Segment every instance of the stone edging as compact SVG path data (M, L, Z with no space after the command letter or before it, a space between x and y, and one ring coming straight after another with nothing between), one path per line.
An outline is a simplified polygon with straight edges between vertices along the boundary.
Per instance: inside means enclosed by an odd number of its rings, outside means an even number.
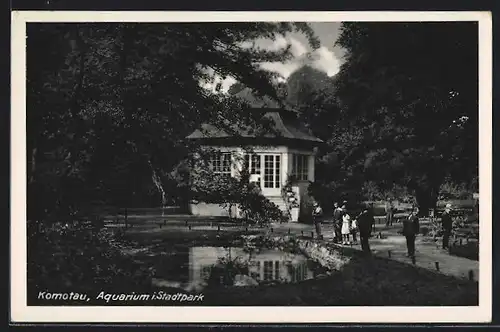
M294 252L299 252L308 258L314 261L330 271L340 270L350 259L350 258L342 254L341 248L336 248L328 247L325 243L317 242L312 240L300 239L293 236L279 236L257 235L250 235L248 236L242 236L245 246L255 248L259 247L272 248Z

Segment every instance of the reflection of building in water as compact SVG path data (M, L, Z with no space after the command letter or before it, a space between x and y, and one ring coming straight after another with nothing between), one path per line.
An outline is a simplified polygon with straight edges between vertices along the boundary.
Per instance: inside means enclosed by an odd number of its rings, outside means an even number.
M256 254L250 254L246 252L241 248L203 247L195 247L190 249L189 262L190 269L189 274L190 284L195 285L203 285L210 275L212 266L218 263L219 258L226 257L232 259L239 258L241 262L248 262L249 275L257 281L267 281L280 280L288 282L295 282L304 280L314 277L313 272L308 267L306 257L275 250L264 250Z
M308 269L307 262L295 262L295 263L277 260L265 260L261 259L255 261L249 262L253 265L250 268L250 276L258 281L269 281L280 280L290 282L296 282L308 279L313 277L313 273Z

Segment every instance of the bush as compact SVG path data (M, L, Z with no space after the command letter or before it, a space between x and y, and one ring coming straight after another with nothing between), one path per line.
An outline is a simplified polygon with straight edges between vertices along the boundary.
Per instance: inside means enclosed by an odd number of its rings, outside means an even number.
M241 210L246 219L252 222L263 225L272 222L277 222L279 223L288 221L286 217L278 206L269 200L258 192L247 192L243 198L238 203Z
M212 287L225 286L232 286L234 283L236 275L248 275L249 270L248 267L248 262L245 261L240 257L231 258L229 255L222 257L218 258L217 263L211 267L210 274L208 279L207 284Z
M386 211L384 206L377 206L373 205L373 211L372 209L374 216L386 216Z
M451 246L450 245L449 253L452 255L460 257L467 258L473 260L479 260L479 247L477 243L470 242L462 245L457 245L455 244Z
M154 270L145 267L126 256L121 252L125 245L121 240L120 236L103 229L98 229L81 224L73 226L59 224L47 229L43 232L31 231L28 240L28 294L35 294L39 291L63 292L67 291L86 292L91 292L97 289L106 289L133 290L149 288Z
M443 230L442 228L440 219L436 218L431 218L431 223L429 227L429 231L428 231L427 235L434 238L439 237L443 235Z
M262 195L259 187L249 182L249 174L242 174L240 179L214 174L207 171L200 171L193 182L192 189L192 198L198 201L202 201L208 203L216 203L227 209L233 205L239 206L243 214L248 221L262 225L272 222L283 222L288 221L286 217L278 206Z

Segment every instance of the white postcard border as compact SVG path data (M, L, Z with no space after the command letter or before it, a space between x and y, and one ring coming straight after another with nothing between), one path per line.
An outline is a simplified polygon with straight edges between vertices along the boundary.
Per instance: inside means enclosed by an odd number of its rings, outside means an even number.
M173 323L356 323L463 323L486 322L491 321L492 299L492 104L492 21L490 12L274 12L191 12L183 11L171 12L153 11L104 12L84 11L13 11L12 15L11 68L12 105L11 112L11 321L22 323L34 322L133 323L148 323L152 322ZM298 21L302 22L377 21L479 21L479 93L480 217L480 241L479 306L475 307L172 307L38 307L26 305L26 245L26 52L26 23L31 22L209 22L214 21Z

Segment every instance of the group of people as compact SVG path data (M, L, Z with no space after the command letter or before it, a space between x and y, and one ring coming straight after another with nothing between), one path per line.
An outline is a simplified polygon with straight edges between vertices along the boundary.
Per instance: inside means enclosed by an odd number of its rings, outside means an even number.
M406 238L407 248L408 252L407 256L414 258L415 256L415 240L417 235L420 231L419 222L418 211L419 213L418 207L414 206L413 207L408 217L403 220L403 234ZM441 224L443 232L442 249L449 249L449 240L452 232L453 222L451 211L451 204L447 204L444 211L441 216Z
M360 214L353 218L347 209L347 202L343 200L342 204L335 202L333 212L334 242L344 245L357 244L357 236L359 232L362 250L367 253L370 253L369 240L370 236L371 238L375 220L372 207L365 207ZM402 235L406 238L407 252L407 257L415 258L415 242L417 234L420 232L419 217L419 209L414 204L408 216L402 220ZM441 219L443 230L443 249L447 249L449 240L452 230L451 205L447 204ZM318 238L322 239L321 225L323 218L323 211L319 204L315 201L313 211L313 220ZM392 221L394 216L394 210L391 206L390 211L390 216L386 218L386 224L392 225Z
M357 245L357 235L359 228L358 222L357 218L352 218L347 209L347 203L345 200L340 207L336 201L334 204L333 218L334 228L334 241L345 245L353 243ZM351 235L352 237L352 242L351 239Z
M360 214L355 217L352 216L347 209L347 202L343 201L341 205L337 202L334 203L333 217L334 235L333 233L334 242L345 245L353 244L357 244L357 237L359 232L359 234L362 250L366 252L370 252L369 244L368 240L371 235L375 221L371 208L365 208ZM321 227L323 212L321 208L316 201L313 208L313 220L318 238L322 239Z

